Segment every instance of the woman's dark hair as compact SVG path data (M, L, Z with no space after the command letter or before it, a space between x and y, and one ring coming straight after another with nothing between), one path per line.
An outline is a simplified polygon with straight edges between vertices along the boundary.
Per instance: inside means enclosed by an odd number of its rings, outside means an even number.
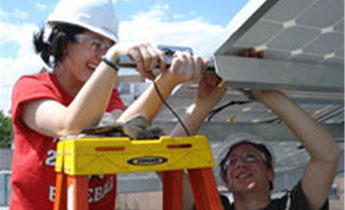
M41 57L45 63L52 67L56 67L57 64L62 61L67 44L69 41L74 42L74 38L76 34L83 33L86 29L78 26L64 23L55 23L51 26L52 30L47 39L44 38L45 29L41 28L39 32L35 33L33 37L33 41L36 53L40 54Z

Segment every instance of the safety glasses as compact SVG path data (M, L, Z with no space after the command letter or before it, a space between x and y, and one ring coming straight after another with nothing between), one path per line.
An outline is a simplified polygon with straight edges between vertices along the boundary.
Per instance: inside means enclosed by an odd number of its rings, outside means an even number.
M108 49L114 45L114 43L112 42L107 42L103 41L98 37L86 34L78 34L75 36L75 40L76 42L84 44L88 49L95 53L100 54L105 54Z
M237 162L241 159L242 161L246 163L250 163L262 161L266 162L267 161L265 156L264 155L264 154L253 151L245 151L232 155L231 154L229 158L228 159L228 163L227 161L228 166L235 166Z

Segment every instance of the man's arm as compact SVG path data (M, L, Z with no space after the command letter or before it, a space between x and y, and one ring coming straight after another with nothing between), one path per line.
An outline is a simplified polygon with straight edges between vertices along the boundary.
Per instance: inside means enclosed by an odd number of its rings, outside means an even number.
M219 85L221 81L219 77L215 73L211 72L205 72L205 73L199 83L197 95L195 102L187 109L185 114L182 119L183 122L186 127L191 135L196 134L199 129L204 122L205 119L212 110L215 105L219 102L225 93L226 88L222 86L224 85ZM179 123L173 130L170 135L173 136L185 136L187 135L182 127Z
M340 157L340 149L329 132L307 113L294 103L289 100L285 95L277 91L269 91L253 90L252 94L269 108L282 120L283 120L293 133L306 149L310 155L310 160L305 170L301 180L302 189L305 194L311 208L312 209L320 209L325 202L328 196L337 170Z
M191 135L196 134L199 129L204 122L205 119L216 104L220 101L224 94L226 90L221 84L220 86L220 80L216 74L212 72L206 72L203 77L199 83L198 91L195 103L190 106L187 110L182 120ZM183 175L183 210L194 210L195 203L190 183L188 177L188 176L185 172ZM185 136L187 135L182 127L179 123L173 130L170 135L173 136Z

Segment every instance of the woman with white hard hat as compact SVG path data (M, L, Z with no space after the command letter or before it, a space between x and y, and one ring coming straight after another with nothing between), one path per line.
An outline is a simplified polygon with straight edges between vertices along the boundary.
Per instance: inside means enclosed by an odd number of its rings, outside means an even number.
M136 62L138 73L154 81L160 91L162 97L166 99L177 85L199 77L203 72L208 63L199 57L194 57L186 53L176 53L170 67L166 69L166 64L164 54L149 44L143 44L125 47L118 43L118 21L111 0L79 0L73 1L61 0L54 11L48 18L46 27L34 35L34 44L37 52L48 66L52 68L51 72L22 76L17 82L13 91L11 111L15 136L15 145L12 170L12 191L10 209L15 210L27 210L52 209L55 196L55 172L56 144L60 136L77 134L86 128L96 125L100 120L105 112L113 114L123 111L125 107L120 99L118 91L113 87L118 75L118 68L116 62L120 55L128 55ZM89 177L89 197L90 209L114 209L116 192L116 177L111 175ZM157 113L163 103L151 85L117 120L125 121L139 113L151 121ZM151 71L159 63L161 67L161 72L156 78ZM205 104L213 106L213 102Z

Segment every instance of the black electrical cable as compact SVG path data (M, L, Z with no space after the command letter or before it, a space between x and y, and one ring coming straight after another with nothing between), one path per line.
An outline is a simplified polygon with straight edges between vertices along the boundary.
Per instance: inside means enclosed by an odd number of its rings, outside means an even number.
M163 103L169 110L177 119L183 128L185 132L188 135L186 136L190 136L190 132L189 131L180 118L177 114L164 99L156 83L153 80L153 84L158 96L159 96L160 99Z
M252 101L230 101L225 104L212 110L209 114L207 118L207 122L210 122L213 117L218 113L226 108L231 106L234 105L240 105L249 103Z

